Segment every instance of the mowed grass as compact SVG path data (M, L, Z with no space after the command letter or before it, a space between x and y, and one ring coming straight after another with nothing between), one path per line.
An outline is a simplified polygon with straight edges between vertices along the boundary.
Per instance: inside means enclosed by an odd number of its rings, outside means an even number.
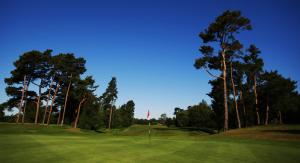
M300 125L287 125L277 126L259 127L237 130L232 130L226 133L211 135L204 132L198 131L181 130L176 128L167 128L163 126L152 126L152 133L151 140L149 143L147 128L149 126L135 125L125 130L114 130L105 133L83 130L75 130L68 128L61 128L54 126L37 126L30 124L14 124L0 123L0 162L88 162L164 162L240 162L286 162L284 163L300 162L300 140L299 135L300 129Z

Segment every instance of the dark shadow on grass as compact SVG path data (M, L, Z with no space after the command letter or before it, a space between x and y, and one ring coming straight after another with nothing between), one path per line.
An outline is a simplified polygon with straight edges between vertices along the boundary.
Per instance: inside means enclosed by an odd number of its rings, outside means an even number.
M155 130L165 131L178 130L184 131L187 132L197 132L201 133L203 132L211 134L216 134L216 131L213 130L208 128L202 128L188 127L184 127L176 128L172 127L170 128L155 128Z
M262 132L275 132L279 133L294 134L300 134L300 130L262 130Z
M100 133L105 133L105 132L97 130L94 130L95 132Z

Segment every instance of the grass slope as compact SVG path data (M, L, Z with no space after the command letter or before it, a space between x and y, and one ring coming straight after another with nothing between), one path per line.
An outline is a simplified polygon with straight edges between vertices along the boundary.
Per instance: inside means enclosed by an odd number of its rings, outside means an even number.
M121 130L114 130L109 133L99 133L91 131L81 130L63 129L53 126L46 127L42 126L36 126L29 124L22 125L10 124L0 124L0 162L103 162L270 162L274 163L279 162L300 162L300 141L299 136L300 126L278 126L260 127L230 131L224 134L212 135L202 132L182 130L174 128L168 128L161 126L153 126L151 144L147 138L147 126L135 125L127 129Z

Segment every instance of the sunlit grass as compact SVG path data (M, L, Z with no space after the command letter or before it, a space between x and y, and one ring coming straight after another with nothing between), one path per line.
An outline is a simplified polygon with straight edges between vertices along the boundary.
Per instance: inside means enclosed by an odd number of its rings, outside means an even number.
M105 133L83 130L74 132L73 130L60 128L55 126L36 126L28 124L23 125L7 124L0 124L0 162L273 162L300 162L300 141L296 139L291 140L265 139L261 139L249 136L236 136L238 132L242 133L253 132L260 132L263 130L274 130L276 134L278 129L276 126L254 128L238 130L233 130L226 134L214 135L210 135L201 131L197 132L193 131L181 130L174 128L167 128L163 126L152 126L152 131L151 142L149 142L147 132L147 126L135 125L127 129L115 130ZM293 129L293 131L300 130L300 126L282 126L279 128ZM293 133L283 132L284 135L291 135L298 136L297 132Z

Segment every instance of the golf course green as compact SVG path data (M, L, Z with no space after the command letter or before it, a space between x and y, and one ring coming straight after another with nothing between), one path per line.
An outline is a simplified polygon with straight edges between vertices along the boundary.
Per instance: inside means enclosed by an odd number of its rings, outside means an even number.
M152 126L151 135L151 140L148 139L148 130L147 126L139 125L134 125L126 129L100 132L68 128L62 128L55 126L36 126L32 124L16 124L0 123L0 162L4 163L11 162L98 162L197 162L271 162L300 163L300 125L263 126L251 128L232 130L226 133L212 134L200 131L193 131L175 128L168 128L164 126Z

